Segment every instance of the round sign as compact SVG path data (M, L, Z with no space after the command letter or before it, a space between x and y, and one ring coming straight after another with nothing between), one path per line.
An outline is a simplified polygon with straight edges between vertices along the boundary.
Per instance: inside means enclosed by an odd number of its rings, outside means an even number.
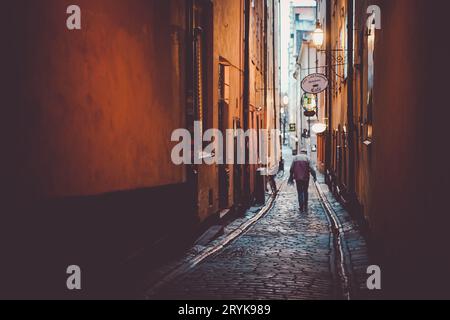
M307 93L313 94L317 94L322 92L327 89L329 83L328 79L325 75L316 73L317 74L312 74L304 78L301 84L302 89Z

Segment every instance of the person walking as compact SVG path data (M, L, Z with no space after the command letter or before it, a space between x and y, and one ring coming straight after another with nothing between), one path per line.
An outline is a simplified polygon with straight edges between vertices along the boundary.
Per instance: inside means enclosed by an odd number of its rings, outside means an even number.
M278 192L278 188L277 187L275 178L279 171L279 165L276 165L267 170L267 181L269 184L271 188L272 194L274 196L276 196ZM266 191L268 191L267 188L267 182L266 185Z
M311 161L307 154L307 149L302 149L299 155L294 157L293 162L291 166L290 173L289 184L293 184L295 179L298 195L300 212L305 214L308 210L308 192L310 180L310 176L311 174L316 182L317 180L317 175L311 163Z

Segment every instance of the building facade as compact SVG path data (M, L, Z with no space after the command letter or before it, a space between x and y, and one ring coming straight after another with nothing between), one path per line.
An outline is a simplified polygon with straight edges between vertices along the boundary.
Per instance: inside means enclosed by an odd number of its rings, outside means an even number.
M441 14L434 9L445 5L443 1L438 1L430 6L424 1L414 1L318 0L318 19L325 33L324 54L320 56L318 64L328 66L324 72L330 80L330 89L321 94L320 103L325 103L327 131L322 137L325 150L322 154L328 185L358 219L362 219L361 226L368 229L376 263L382 266L389 287L383 290L387 297L444 297L448 291L449 278L445 270L450 265L450 256L445 252L440 225L448 223L448 216L442 214L439 192L426 187L434 185L442 180L433 176L433 164L439 157L429 150L438 146L443 137L440 125L426 119L422 107L427 104L425 96L437 103L436 108L443 111L438 101L446 101L442 90L428 83L425 79L440 79L438 68L432 68L445 53L428 50L433 43L442 39ZM448 177L447 169L443 175Z
M291 132L290 137L290 145L294 152L298 152L302 148L314 149L316 143L315 139L311 140L311 127L319 121L321 109L318 108L319 106L316 95L310 95L305 93L302 88L301 83L304 78L309 75L319 71L318 59L319 57L316 47L312 44L312 33L316 30L317 10L314 2L308 2L302 5L300 4L291 3L291 35L289 61L290 70L289 77L289 98L290 102L289 107L290 123L295 124L295 131ZM314 115L308 117L305 111L314 111Z
M59 295L61 289L57 275L74 262L92 271L91 294L98 288L100 296L120 290L121 283L108 283L109 279L123 273L131 276L145 263L154 264L147 257L168 257L180 244L192 242L192 236L218 220L225 212L239 213L254 203L258 165L215 165L197 164L175 165L170 155L177 141L171 141L172 132L185 128L194 136L196 130L203 134L209 129L279 128L278 29L278 0L179 0L159 1L81 0L77 3L82 13L82 30L69 31L64 24L67 6L61 1L47 0L36 3L24 0L5 3L2 18L2 39L10 45L2 53L2 84L5 89L2 123L2 143L9 152L2 160L2 195L6 230L2 234L21 255L14 263L6 264L2 277L15 273L17 267L33 265L29 252L39 252L39 258L33 263L40 277L11 278L4 282L11 295L28 292L22 288L32 282L36 288L47 288L49 296ZM213 155L202 152L198 157L205 161ZM14 252L5 252L6 256L15 256ZM240 147L235 139L233 149ZM280 143L275 140L260 143ZM25 239L37 239L33 244Z

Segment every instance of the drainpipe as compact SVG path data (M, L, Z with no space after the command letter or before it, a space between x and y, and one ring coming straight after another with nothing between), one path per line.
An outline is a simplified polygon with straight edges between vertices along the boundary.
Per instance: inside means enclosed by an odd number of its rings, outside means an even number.
M195 45L194 30L195 26L194 15L194 0L188 0L186 6L187 10L186 11L186 44L187 48L186 53L186 105L186 127L193 137L194 131L195 112L194 95L194 64L194 51ZM187 166L186 174L187 184L190 191L189 198L190 196L191 206L197 215L199 211L198 202L198 169L196 165L192 164L192 165ZM193 155L194 147L192 144L191 149ZM194 164L194 157L191 159Z
M326 2L326 63L327 67L326 70L327 76L329 80L330 85L327 91L326 108L326 116L328 119L328 128L326 148L326 183L331 186L332 181L330 181L332 162L332 156L333 132L332 121L333 117L332 110L332 93L333 87L332 76L331 67L332 69L331 56L331 11L332 1L328 0Z
M273 72L273 82L272 86L273 94L274 119L274 129L277 129L280 116L279 109L277 103L277 88L278 86L276 82L276 77L277 71L276 69L277 65L276 61L277 57L276 52L276 38L275 13L276 15L275 6L275 0L272 3L272 41L273 39L272 48L272 52L273 64L272 68ZM275 141L274 140L275 146L275 153L279 151L277 147L278 140L281 142L281 137ZM276 161L280 161L282 159L277 158ZM281 143L280 145L281 148Z
M250 32L250 20L251 4L251 0L244 0L244 18L245 22L244 49L244 67L243 102L244 106L243 123L244 131L247 131L249 129L250 95L249 97L250 91L250 42L249 38ZM243 200L247 205L249 201L250 187L250 168L248 163L249 161L249 146L247 140L245 143L246 165L245 163L243 173L244 184Z
M347 109L348 127L348 137L349 159L349 182L348 189L350 204L351 205L355 197L355 156L354 135L355 131L354 116L354 77L354 68L353 64L354 50L353 46L354 44L354 29L353 31L354 23L354 17L353 13L354 9L354 0L347 0L348 8L347 12L348 18L348 49L349 47L348 56L348 81L347 85L348 103Z

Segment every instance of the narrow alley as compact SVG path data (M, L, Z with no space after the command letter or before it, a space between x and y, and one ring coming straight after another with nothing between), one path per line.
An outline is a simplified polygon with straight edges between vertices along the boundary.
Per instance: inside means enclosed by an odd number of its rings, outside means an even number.
M361 298L363 293L367 291L365 280L369 259L366 243L354 221L348 220L344 237L346 249L344 258L351 269L343 271L351 275L352 288L348 288L341 275L338 248L336 247L331 219L328 215L314 183L310 184L310 209L308 213L299 213L296 187L287 185L288 172L277 181L281 184L279 193L272 208L251 227L218 252L205 259L196 266L156 289L150 289L148 299L205 300L281 300L350 299L350 289L355 298ZM289 169L292 157L285 151L287 169ZM345 220L347 213L341 208L340 216ZM318 188L327 188L319 183ZM328 192L328 196L333 201L333 197ZM350 244L352 252L348 250ZM356 264L352 264L352 258Z
M66 300L145 299L151 302L176 299L255 300L449 299L450 295L450 271L448 187L450 181L448 69L448 0L75 0L3 0L0 12L0 110L0 253L0 299L61 299ZM309 204L302 202L309 194Z

